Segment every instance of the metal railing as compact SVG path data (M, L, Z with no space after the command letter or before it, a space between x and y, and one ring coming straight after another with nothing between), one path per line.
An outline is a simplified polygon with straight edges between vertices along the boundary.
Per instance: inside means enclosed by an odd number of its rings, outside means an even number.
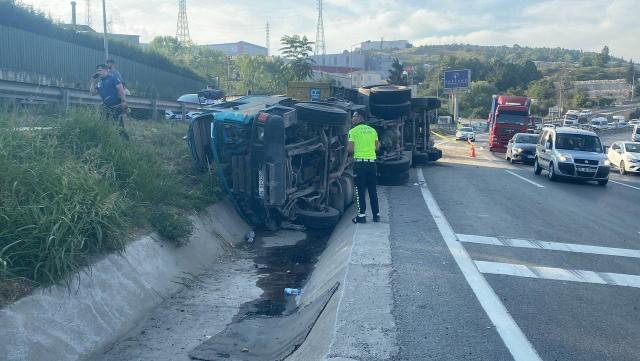
M0 98L6 98L15 99L22 104L46 104L48 103L61 104L65 106L76 105L97 105L101 104L101 100L99 96L93 96L86 90L74 89L59 87L0 80ZM157 119L158 110L170 109L175 110L179 109L182 113L182 119L186 119L186 112L198 110L199 104L157 99L152 99L134 96L126 96L127 104L130 108L152 110L154 120Z

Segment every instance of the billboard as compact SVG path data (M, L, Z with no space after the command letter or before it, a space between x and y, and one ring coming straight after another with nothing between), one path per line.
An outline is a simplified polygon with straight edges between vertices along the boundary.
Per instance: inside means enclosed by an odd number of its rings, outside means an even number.
M467 89L470 87L470 69L465 69L463 70L450 70L444 72L444 90Z

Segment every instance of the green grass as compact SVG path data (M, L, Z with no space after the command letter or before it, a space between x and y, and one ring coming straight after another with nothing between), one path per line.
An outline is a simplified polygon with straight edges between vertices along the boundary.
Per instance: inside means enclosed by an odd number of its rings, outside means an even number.
M224 194L216 173L201 174L195 170L188 145L182 138L186 131L186 124L128 120L126 124L131 137L129 143L122 138L115 127L102 121L91 108L85 109L72 109L55 116L34 115L33 111L22 112L6 109L0 112L0 228L0 279L25 279L40 284L51 284L62 280L70 273L88 264L88 256L104 252L122 252L131 234L147 233L151 224L162 225L174 239L182 239L191 233L186 216L216 202ZM54 129L34 131L17 131L20 126L50 126ZM154 221L157 214L166 214L161 223Z

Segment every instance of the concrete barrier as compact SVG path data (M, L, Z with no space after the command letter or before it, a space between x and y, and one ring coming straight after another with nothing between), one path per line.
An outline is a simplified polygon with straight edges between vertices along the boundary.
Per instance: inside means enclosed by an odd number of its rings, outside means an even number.
M393 301L391 283L392 268L391 263L389 213L387 198L387 187L378 187L380 206L381 223L373 223L369 217L369 223L354 225L350 219L355 216L355 205L348 210L336 228L311 277L297 300L298 305L306 305L322 295L338 281L341 285L316 323L305 341L287 360L292 361L307 361L324 360L339 361L362 360L390 360L397 352L397 335L392 314Z
M184 287L185 278L192 278L217 262L223 253L223 245L229 242L241 242L251 227L242 221L229 201L211 207L202 215L191 217L194 222L194 232L186 246L177 248L169 243L161 241L156 233L129 244L122 255L112 254L95 261L91 267L79 272L67 280L71 285L71 292L65 285L38 289L32 294L0 310L0 361L50 360L83 360L103 351L134 327L139 320L169 297Z

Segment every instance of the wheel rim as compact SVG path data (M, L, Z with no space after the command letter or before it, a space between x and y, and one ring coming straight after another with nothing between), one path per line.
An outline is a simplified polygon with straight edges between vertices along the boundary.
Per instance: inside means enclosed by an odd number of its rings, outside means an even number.
M620 174L624 174L625 172L625 165L624 161L621 161L620 165L620 169L619 170Z

